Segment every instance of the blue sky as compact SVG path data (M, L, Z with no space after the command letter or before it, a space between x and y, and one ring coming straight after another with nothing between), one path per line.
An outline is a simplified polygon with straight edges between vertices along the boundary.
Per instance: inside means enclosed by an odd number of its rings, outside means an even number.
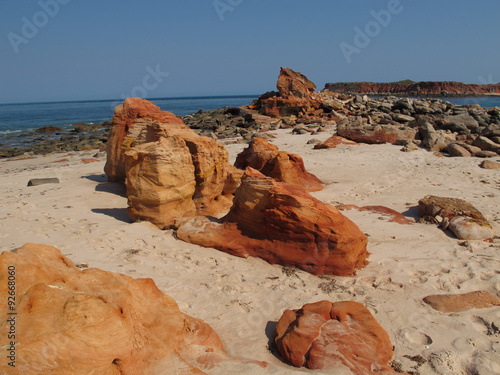
M67 100L108 99L144 94L148 97L215 95L260 94L274 89L280 65L305 73L321 90L326 82L348 81L449 80L471 83L500 82L500 0L365 0L171 0L167 1L109 0L42 0L30 1L0 0L0 103Z

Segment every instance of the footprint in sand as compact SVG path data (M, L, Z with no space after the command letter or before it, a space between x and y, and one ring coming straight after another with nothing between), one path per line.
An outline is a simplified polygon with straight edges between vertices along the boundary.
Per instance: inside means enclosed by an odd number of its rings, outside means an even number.
M397 334L400 338L411 344L418 345L429 345L433 343L431 337L420 331L415 327L406 327L399 330Z

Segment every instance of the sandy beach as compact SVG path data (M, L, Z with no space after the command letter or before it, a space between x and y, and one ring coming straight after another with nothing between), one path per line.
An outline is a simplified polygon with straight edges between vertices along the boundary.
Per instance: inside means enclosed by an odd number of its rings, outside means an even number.
M171 231L162 231L148 222L131 223L125 211L127 203L123 183L108 183L103 171L105 155L97 155L96 161L83 164L82 159L94 158L95 150L68 154L55 154L26 159L0 160L0 251L9 251L30 242L55 246L81 268L92 267L125 274L135 278L152 278L161 290L176 300L182 312L204 320L216 330L231 355L269 362L267 369L238 363L226 364L231 368L213 370L210 374L244 373L266 374L327 373L289 367L275 356L272 343L275 325L284 310L299 308L306 303L323 300L338 301L348 300L364 303L388 333L395 347L395 360L402 365L402 370L419 374L470 374L491 375L500 373L500 308L474 309L458 313L440 313L421 300L431 294L462 293L481 290L500 296L499 237L492 241L462 241L433 225L417 223L406 225L395 223L376 213L351 210L342 212L369 236L369 264L352 277L314 276L303 271L272 265L258 258L241 259L210 248L204 248L177 240ZM311 194L327 204L385 205L412 219L418 218L417 201L428 194L466 199L479 209L500 233L499 171L479 168L482 159L437 157L434 153L422 149L412 152L400 152L401 146L388 145L341 145L334 149L315 150L306 142L312 138L324 140L330 136L330 131L313 135L292 135L290 130L278 130L273 141L279 148L302 156L308 171L319 177L325 183L325 190ZM27 187L29 179L56 177L61 183ZM227 144L232 163L245 144ZM351 372L339 369L338 374Z

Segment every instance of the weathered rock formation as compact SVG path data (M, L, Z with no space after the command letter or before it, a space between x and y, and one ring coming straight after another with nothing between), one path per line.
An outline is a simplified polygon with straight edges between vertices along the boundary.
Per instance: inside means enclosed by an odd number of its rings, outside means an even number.
M184 123L171 112L163 111L160 108L149 101L138 98L129 98L115 108L112 124L107 144L107 161L105 167L105 172L110 182L124 181L126 176L124 162L124 152L130 147L133 142L142 143L157 141L159 137L147 132L142 134L144 138L137 140L137 136L146 125L153 121L157 121L166 125L171 129L190 129Z
M441 312L459 312L471 309L490 308L496 306L500 306L500 298L491 294L486 291L475 291L469 293L452 295L454 294L431 295L424 298L423 301L430 305L433 308Z
M370 94L377 94L386 95L384 94L411 96L423 95L426 96L446 96L487 95L496 93L500 93L500 84L465 84L460 82L446 81L428 81L414 82L406 79L406 81L387 83L361 82L351 82L329 83L325 84L325 90L341 93Z
M297 367L305 366L310 369L334 370L347 366L355 375L382 374L396 374L389 364L393 356L393 348L388 334L379 324L366 307L359 303L349 301L337 302L321 301L304 305L301 309L285 311L277 324L275 341L280 354L287 363Z
M160 291L152 279L134 279L125 275L94 269L80 270L56 248L44 245L28 244L13 252L3 252L0 256L0 266L4 273L15 268L15 315L8 315L7 304L3 304L0 312L2 332L9 332L8 318L15 318L15 367L11 367L5 359L0 362L1 374L20 375L50 374L55 375L85 375L89 374L110 375L141 375L191 373L201 374L229 359L216 332L204 322L182 313L174 300ZM0 286L0 295L8 296L6 276ZM1 335L1 347L8 348L7 335Z
M470 203L464 200L456 198L449 198L433 196L430 195L425 197L418 202L419 208L419 214L423 220L438 224L442 227L443 230L448 229L459 239L472 240L484 240L494 237L494 232L492 226L479 210L478 210Z
M156 106L145 100L132 98L126 100L122 106L118 106L113 120L114 124L108 144L108 158L105 169L110 181L125 180L129 206L128 212L132 219L149 221L161 228L169 227L176 218L196 214L213 214L226 211L230 207L233 194L242 173L228 163L228 154L223 145L213 139L197 135L179 119L169 112L162 111Z
M259 171L266 176L271 177L280 182L292 185L298 185L304 187L306 191L318 191L323 189L321 182L316 176L306 171L303 160L299 155L294 154L284 151L279 151L278 147L272 144L260 137L256 137L250 143L237 157L235 164L236 167L243 170L250 167Z
M218 221L204 217L178 220L177 237L184 241L218 249L237 256L244 257L254 256L262 258L272 264L297 267L314 274L352 275L367 263L366 237L355 224L345 217L334 207L319 201L311 196L301 187L277 182L248 167L236 192L232 207L227 215Z
M279 76L277 83L277 88L278 92L269 92L260 96L254 103L252 107L258 110L261 114L273 117L294 116L304 116L308 115L319 116L324 114L326 108L322 108L320 95L315 93L316 86L308 79L303 74L296 72L291 69L282 67Z

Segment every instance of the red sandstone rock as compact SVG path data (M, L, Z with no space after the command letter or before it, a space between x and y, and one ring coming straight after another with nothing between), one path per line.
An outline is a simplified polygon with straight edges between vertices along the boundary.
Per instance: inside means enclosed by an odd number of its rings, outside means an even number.
M81 162L85 164L91 163L94 162L99 162L99 160L94 158L84 158L86 159L82 159Z
M316 86L302 74L287 68L282 67L277 82L278 95L272 96L265 94L258 99L255 107L259 110L260 114L275 117L287 116L305 114L313 114L320 115L317 111L321 109L321 101L318 95L314 94Z
M16 293L16 366L11 368L6 360L0 361L0 373L12 375L37 375L41 374L62 375L85 375L89 374L110 375L140 375L194 373L203 374L223 361L232 360L226 353L218 336L212 328L202 321L182 313L174 300L160 291L152 279L134 279L125 275L94 269L80 270L56 248L44 245L28 244L13 252L3 252L0 256L0 267L4 276L9 268L15 267ZM0 329L6 333L9 328L7 306L5 302L0 309ZM1 282L0 295L7 302L7 282ZM7 347L7 335L1 335L0 342L1 347ZM255 365L264 366L263 362Z
M339 145L357 145L359 144L355 142L339 136L333 136L322 142L315 144L314 149L325 149L334 148Z
M393 348L388 334L379 324L366 307L359 303L349 301L337 302L322 301L314 303L307 304L298 310L288 310L284 312L277 325L275 342L280 353L285 361L297 367L305 366L310 369L336 370L347 367L356 375L381 374L395 374L389 363L393 356Z
M153 137L151 133L147 139L139 140L131 135L138 126L143 127L143 119L154 120L166 124L172 128L189 129L183 122L172 113L167 111L162 111L160 108L149 101L138 98L127 98L122 105L116 106L113 118L113 125L111 128L107 143L107 161L105 167L105 172L110 182L120 181L124 181L125 177L123 154L133 141L144 143L152 141L157 141L159 137Z
M221 212L227 212L231 204L233 194L238 185L242 173L229 164L227 151L222 144L210 138L197 135L179 119L169 112L162 111L150 102L140 99L127 99L122 106L118 106L113 120L115 124L112 129L116 129L115 133L108 141L108 158L105 169L110 181L116 181L125 176L129 206L128 212L133 220L147 220L162 228L170 226L176 218L196 214L194 213L211 215Z
M265 175L273 178L280 182L283 182L292 185L298 185L303 187L308 191L318 191L323 189L321 182L316 176L306 171L303 160L299 155L294 154L279 150L277 146L271 144L263 138L257 137L250 142L249 146L238 155L235 164L236 168L244 169L250 167L259 171Z
M459 312L475 308L488 308L496 306L500 306L500 298L485 291L477 291L469 293L452 295L453 294L434 295L428 296L423 299L429 305L436 310L443 312Z
M350 83L332 83L326 84L325 89L336 92L344 92L370 94L389 94L412 95L416 95L420 92L421 95L433 95L442 96L443 94L452 95L482 95L494 93L500 93L500 84L487 84L483 85L475 84L466 84L459 82L452 82L422 81L424 82L392 83L354 82Z
M316 89L316 85L312 82L304 75L289 68L285 68L281 67L280 74L277 83L277 88L281 97L284 98L310 99Z
M184 241L218 249L240 257L257 256L273 264L297 267L314 274L352 275L367 263L366 237L353 222L346 218L334 207L319 201L311 196L301 187L277 182L248 167L236 192L232 207L227 215L217 222L204 217L197 217L178 221L177 237Z
M363 126L350 126L342 125L337 127L337 134L340 136L358 143L377 144L389 143L394 144L404 141L416 139L415 138L417 131L416 129L406 127L402 128L399 126L389 125Z

